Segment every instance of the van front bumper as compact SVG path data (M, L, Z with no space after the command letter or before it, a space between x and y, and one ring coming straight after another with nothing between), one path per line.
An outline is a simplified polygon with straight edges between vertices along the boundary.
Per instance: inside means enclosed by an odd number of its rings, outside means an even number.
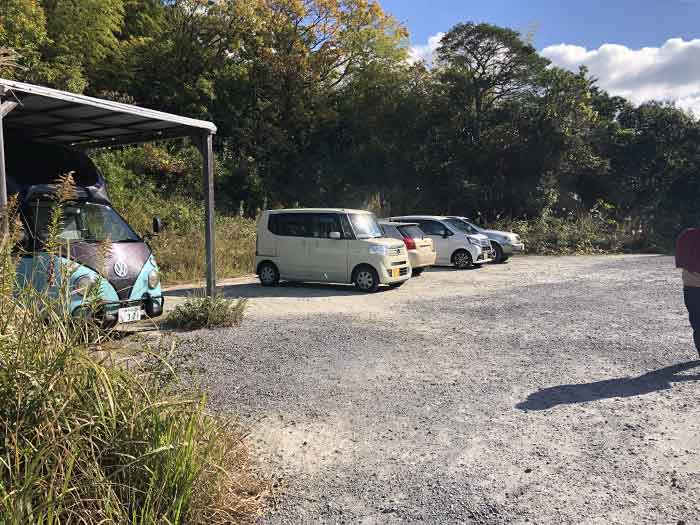
M379 277L382 284L392 284L407 281L411 276L411 267L406 260L387 264L385 263L381 264L378 270Z
M156 318L163 314L165 296L153 296L146 294L140 299L134 299L118 301L104 302L100 303L98 307L94 307L90 305L81 305L73 310L73 317L81 317L93 320L101 326L107 328L113 327L118 323L119 313L119 309L137 306L141 306L142 318Z

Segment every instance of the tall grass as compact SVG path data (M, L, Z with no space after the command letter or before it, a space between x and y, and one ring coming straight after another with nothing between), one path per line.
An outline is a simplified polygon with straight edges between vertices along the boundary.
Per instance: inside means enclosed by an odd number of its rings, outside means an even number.
M65 299L70 293L65 275L67 265L57 263L51 270L65 276L54 280L52 289L35 289L30 282L18 283L15 275L17 226L12 220L9 234L0 239L0 523L9 525L40 524L209 524L253 521L259 515L268 485L256 479L248 462L243 429L206 414L204 394L184 391L177 383L177 373L161 357L159 348L142 348L132 356L109 348L109 337L86 319L71 319Z
M170 228L151 240L151 244L166 282L177 282L201 280L205 274L205 250L204 221L187 231ZM235 217L218 217L216 223L215 252L217 275L219 279L235 277L252 272L255 258L255 220Z
M147 236L157 259L162 278L166 283L201 280L205 274L205 260L204 213L203 202L196 197L198 190L159 185L158 180L177 180L179 176L187 180L196 180L198 189L201 176L198 164L196 173L185 167L193 160L169 155L159 148L151 147L104 151L93 157L107 179L110 198L114 206L140 234ZM251 272L253 268L255 247L255 220L224 214L219 210L215 223L216 233L216 265L218 278L234 277ZM165 226L164 232L156 236L149 236L154 215L160 217Z

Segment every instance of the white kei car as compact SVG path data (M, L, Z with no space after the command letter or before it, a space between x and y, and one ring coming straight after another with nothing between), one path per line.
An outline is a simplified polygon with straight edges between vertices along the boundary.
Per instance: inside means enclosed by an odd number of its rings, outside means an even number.
M485 263L492 261L493 253L490 241L486 235L469 233L463 222L459 220L443 216L419 215L390 217L392 221L417 223L426 236L432 239L437 253L437 259L436 264L446 266L453 265L461 270L474 266L478 267Z

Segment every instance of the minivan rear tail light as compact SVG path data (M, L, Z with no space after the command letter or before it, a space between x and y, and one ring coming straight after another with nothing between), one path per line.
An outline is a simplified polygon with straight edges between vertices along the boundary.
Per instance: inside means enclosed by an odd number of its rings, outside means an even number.
M403 237L403 240L406 246L407 250L414 250L416 249L416 245L414 239L410 237Z

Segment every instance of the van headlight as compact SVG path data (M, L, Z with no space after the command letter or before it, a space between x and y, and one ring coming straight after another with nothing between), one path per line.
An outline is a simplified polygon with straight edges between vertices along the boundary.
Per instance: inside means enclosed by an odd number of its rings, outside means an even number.
M159 275L157 271L153 270L149 273L148 278L148 285L150 289L153 289L157 287L160 281Z
M73 286L73 292L77 295L81 297L85 295L90 287L96 282L96 278L91 275L87 274L83 275L74 281Z
M380 255L385 256L387 255L388 251L387 247L383 245L371 245L373 246L369 246L369 253L372 254Z
M469 243L476 246L480 246L480 240L475 238L470 237L466 238L468 239Z

